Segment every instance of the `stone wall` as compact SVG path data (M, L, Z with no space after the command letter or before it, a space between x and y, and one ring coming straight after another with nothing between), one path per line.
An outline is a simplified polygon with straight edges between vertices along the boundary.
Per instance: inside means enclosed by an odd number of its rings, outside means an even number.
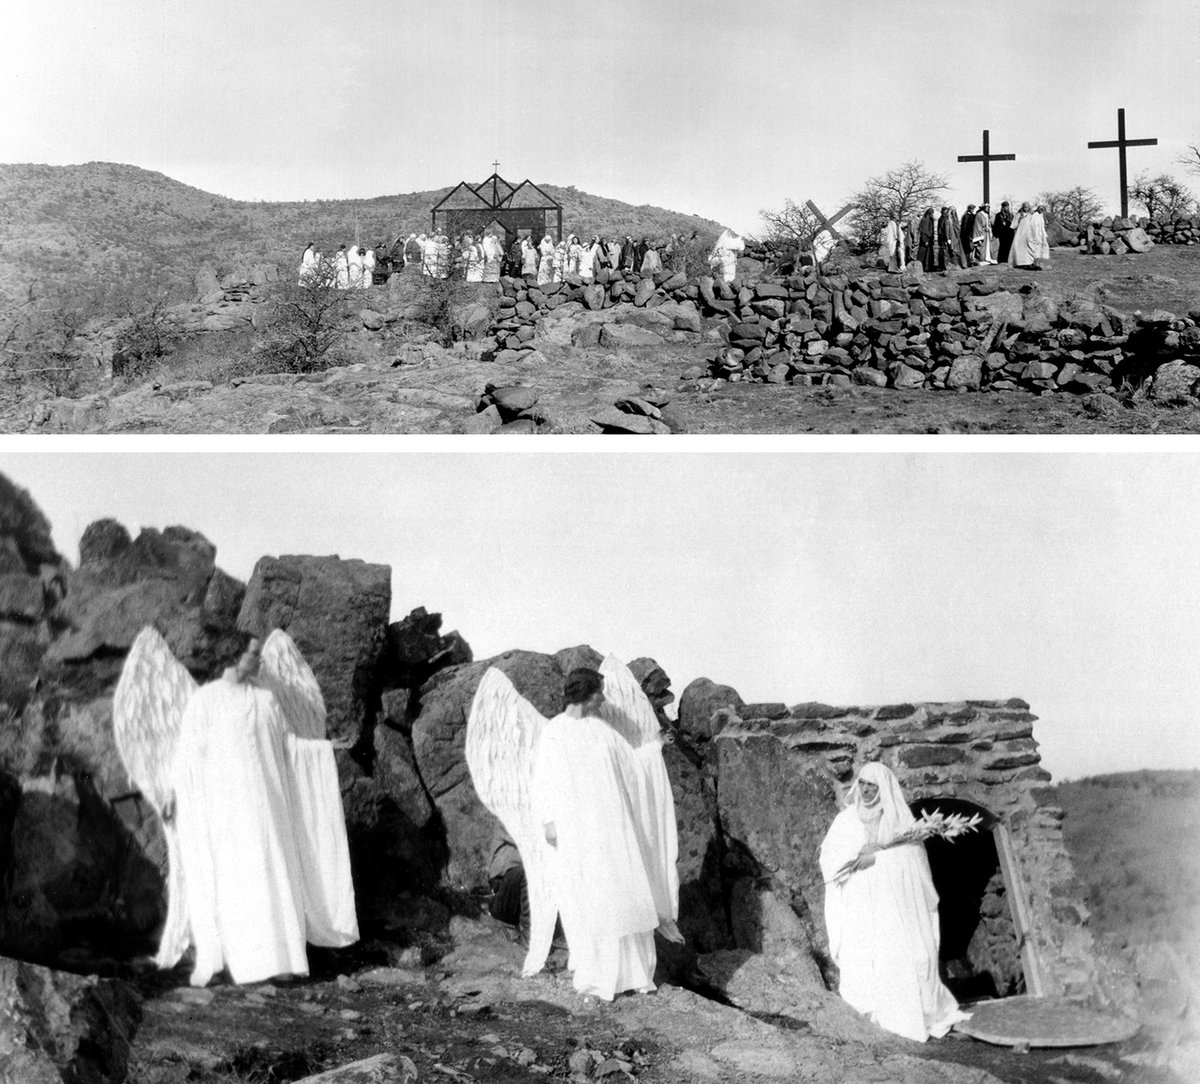
M648 276L602 271L593 285L569 275L565 281L537 286L528 280L502 278L500 306L483 347L499 359L536 362L538 346L547 341L614 349L707 339L716 342L707 365L683 373L685 380L709 377L774 384L862 384L876 387L1083 393L1114 391L1129 372L1173 361L1188 365L1200 360L1200 314L1153 313L1138 319L1083 299L1056 302L1033 286L1008 287L1001 273L974 270L953 275L926 275L916 265L899 274L866 271L853 275L822 275L809 267L785 279L736 280L731 284L669 272ZM1168 334L1175 337L1169 356L1153 346Z
M934 798L967 802L987 812L1008 836L1028 908L1027 937L1033 941L1042 965L1042 985L1046 994L1091 995L1119 1002L1125 995L1087 927L1088 912L1062 840L1063 810L1052 804L1049 773L1042 767L1033 734L1034 717L1025 702L1017 699L844 708L804 703L790 708L782 704L738 705L714 738L717 786L726 833L741 840L805 905L819 932L818 947L823 947L822 884L814 856L836 805L835 793L866 760L878 760L893 768L910 803ZM996 950L987 943L1006 921L998 905L998 886L993 885L984 917L991 920L975 950L981 956ZM774 796L769 806L750 804L739 799L754 790ZM732 785L738 793L728 802L726 792Z

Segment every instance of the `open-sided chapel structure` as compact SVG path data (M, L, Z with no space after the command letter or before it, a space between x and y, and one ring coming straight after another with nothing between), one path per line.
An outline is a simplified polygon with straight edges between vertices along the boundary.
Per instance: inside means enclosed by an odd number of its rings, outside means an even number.
M556 243L562 239L562 206L537 185L527 179L515 186L494 173L481 183L475 185L462 181L435 205L431 213L433 231L455 238L467 232L476 237L490 229L504 230L506 249L523 232L537 241L549 233Z

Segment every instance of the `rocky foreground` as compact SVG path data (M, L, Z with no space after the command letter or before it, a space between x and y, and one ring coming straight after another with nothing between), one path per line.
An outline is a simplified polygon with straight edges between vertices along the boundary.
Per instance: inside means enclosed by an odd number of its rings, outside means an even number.
M692 975L691 989L671 982L652 995L625 996L608 1005L579 997L570 986L561 949L554 952L549 970L531 979L518 978L523 951L507 929L489 920L454 916L439 936L408 947L377 941L346 953L315 958L313 977L244 987L190 988L181 972L163 975L143 971L130 981L82 979L6 960L0 971L0 992L6 1011L0 1022L0 1062L12 1081L161 1084L304 1080L338 1084L432 1081L641 1081L648 1082L865 1081L911 1084L992 1084L999 1081L1095 1084L1115 1080L1168 1084L1193 1080L1197 1062L1174 1049L1174 1067L1161 1044L1164 1029L1150 1029L1124 1044L1086 1049L1015 1052L958 1036L917 1044L876 1030L832 994L814 992L783 969L764 967L760 957L731 961L727 998L717 1000L702 993L704 974Z

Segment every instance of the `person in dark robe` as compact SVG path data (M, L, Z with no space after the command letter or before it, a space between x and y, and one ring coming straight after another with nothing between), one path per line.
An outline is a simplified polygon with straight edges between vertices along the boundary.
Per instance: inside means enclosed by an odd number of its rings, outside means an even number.
M1004 200L993 222L993 233L998 241L999 245L996 259L999 264L1007 264L1014 235L1013 217L1009 202Z
M937 241L937 230L932 207L926 209L918 228L918 258L924 270L930 272L941 270L944 266L944 261L940 259L941 251Z
M389 249L383 240L379 240L374 249L375 256L374 279L375 283L386 283L391 270L391 258Z
M943 268L947 270L953 267L965 267L965 259L962 249L960 234L960 227L956 213L952 207L943 207L938 223L938 246Z
M631 271L637 266L636 257L636 245L631 237L627 234L621 247L620 258L620 269L623 271Z
M514 277L520 277L522 273L523 254L522 249L522 238L519 233L513 240L507 251L505 274Z
M976 205L969 203L960 224L959 238L966 262L966 266L974 266L976 261L972 256L972 240L976 210Z

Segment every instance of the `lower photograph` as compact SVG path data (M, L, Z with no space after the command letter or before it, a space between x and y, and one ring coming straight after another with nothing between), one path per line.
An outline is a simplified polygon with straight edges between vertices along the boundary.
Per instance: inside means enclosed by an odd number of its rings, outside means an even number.
M678 453L48 453L0 450L0 1081L105 1084L603 1081L684 1082L849 1081L962 1084L1138 1081L1183 1084L1200 1079L1200 679L1199 509L1200 456L1185 454Z

